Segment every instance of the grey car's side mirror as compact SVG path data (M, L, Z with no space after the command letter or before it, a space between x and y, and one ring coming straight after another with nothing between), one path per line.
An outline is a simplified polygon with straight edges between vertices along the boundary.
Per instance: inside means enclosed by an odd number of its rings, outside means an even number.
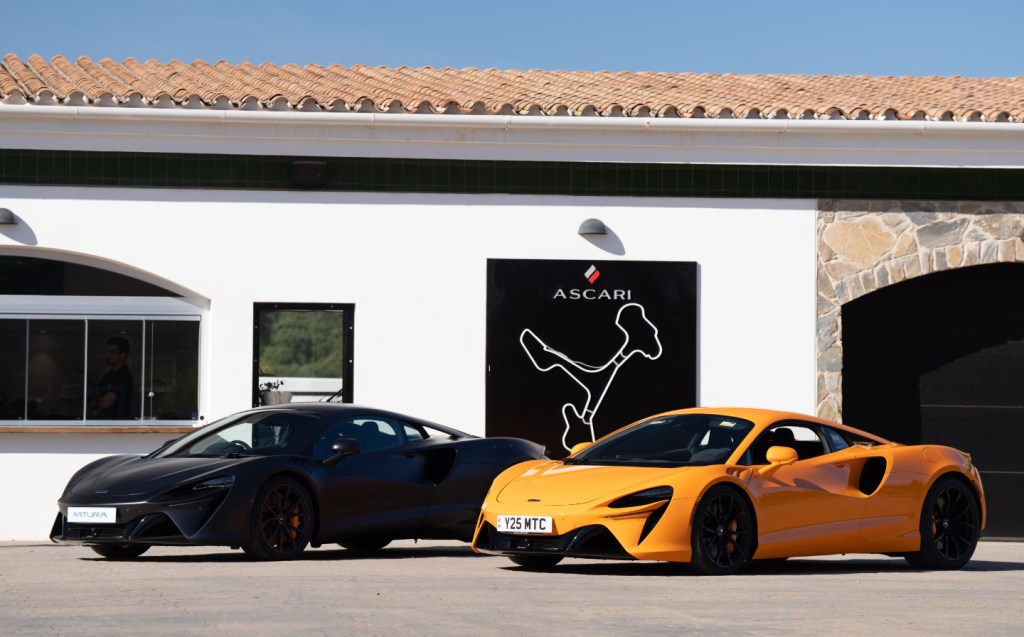
M359 453L361 449L359 441L355 439L342 437L335 440L332 444L332 450L334 455L324 460L323 464L329 467L333 467L346 457L352 455Z

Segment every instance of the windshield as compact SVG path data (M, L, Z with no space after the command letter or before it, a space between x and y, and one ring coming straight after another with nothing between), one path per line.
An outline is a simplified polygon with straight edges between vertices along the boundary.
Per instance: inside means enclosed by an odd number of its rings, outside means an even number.
M260 456L301 454L309 450L313 438L322 430L320 416L310 413L291 411L273 411L241 414L214 423L180 439L154 453L151 457L234 457L254 455Z
M752 423L746 420L706 414L685 414L652 418L599 441L575 456L565 459L566 464L683 466L719 464L728 458L753 427Z

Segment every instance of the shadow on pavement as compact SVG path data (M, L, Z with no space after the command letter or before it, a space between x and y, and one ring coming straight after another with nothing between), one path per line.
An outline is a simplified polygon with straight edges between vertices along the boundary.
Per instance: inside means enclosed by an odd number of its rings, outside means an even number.
M333 549L312 549L304 552L294 561L334 561L407 559L424 558L450 558L485 557L473 553L468 544L464 547L449 547L425 546L421 548L409 548L403 547L387 548L376 551L354 551L341 548ZM234 550L224 547L209 547L210 553L177 555L165 555L148 553L128 561L153 563L157 562L180 563L213 563L217 562L232 563L242 562L265 563L259 560L250 559L242 550ZM96 555L77 558L84 561L96 561L101 562L114 561Z

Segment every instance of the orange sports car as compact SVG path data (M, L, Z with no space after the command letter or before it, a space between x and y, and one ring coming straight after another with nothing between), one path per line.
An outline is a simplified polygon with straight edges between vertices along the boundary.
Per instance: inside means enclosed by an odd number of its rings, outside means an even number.
M716 409L698 408L663 413L629 425L592 443L580 443L565 460L535 460L514 465L495 478L481 510L472 545L477 552L503 555L528 568L550 568L566 557L655 560L689 563L698 573L732 574L752 560L781 560L789 557L849 553L877 553L904 557L913 567L956 570L970 560L985 524L985 501L980 477L967 453L939 445L904 446L844 425L794 413L738 408Z

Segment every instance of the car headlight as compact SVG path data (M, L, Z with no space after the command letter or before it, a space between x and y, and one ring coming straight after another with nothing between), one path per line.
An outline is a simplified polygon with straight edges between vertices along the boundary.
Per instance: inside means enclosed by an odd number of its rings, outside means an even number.
M660 486L635 493L625 496L614 501L607 506L610 508L622 508L642 506L656 502L671 499L673 492L672 487L666 486Z
M226 488L232 486L235 480L233 476L223 476L214 478L195 484L192 488L193 491L198 491L200 490Z

